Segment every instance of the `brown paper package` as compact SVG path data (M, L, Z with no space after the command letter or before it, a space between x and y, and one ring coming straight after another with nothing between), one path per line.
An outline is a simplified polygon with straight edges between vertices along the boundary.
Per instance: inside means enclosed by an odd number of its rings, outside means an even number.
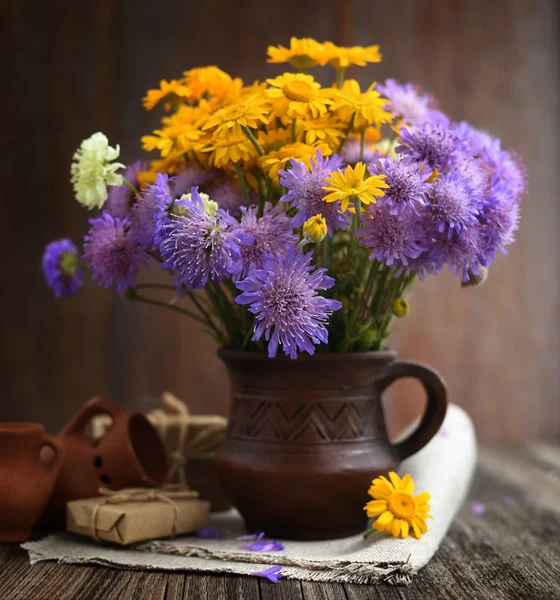
M99 540L125 545L147 540L169 537L173 534L175 512L173 506L163 501L156 500L143 502L125 502L117 504L104 504L98 509L96 533ZM209 502L197 499L173 499L177 508L176 535L191 533L207 524L210 508ZM97 497L82 500L72 501L67 504L67 531L93 538L93 519L95 506L102 500Z

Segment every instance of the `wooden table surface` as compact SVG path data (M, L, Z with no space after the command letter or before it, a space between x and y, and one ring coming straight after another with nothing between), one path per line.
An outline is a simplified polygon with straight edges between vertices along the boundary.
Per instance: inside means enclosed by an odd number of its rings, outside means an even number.
M75 566L44 562L30 567L26 553L17 546L0 545L0 600L296 600L457 599L560 600L560 448L542 445L509 448L486 448L481 451L479 465L470 495L434 558L419 574L411 586L407 587L330 584L282 579L278 585L260 579L242 576L205 575L185 573L147 572L128 571L94 566ZM473 511L473 503L483 504L483 515Z

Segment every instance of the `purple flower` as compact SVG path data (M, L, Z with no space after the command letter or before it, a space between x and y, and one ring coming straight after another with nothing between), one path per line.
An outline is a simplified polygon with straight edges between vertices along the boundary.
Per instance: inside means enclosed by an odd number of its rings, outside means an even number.
M400 274L405 270L410 270L413 259L419 258L426 248L426 237L424 220L412 211L399 214L391 214L390 205L386 205L381 201L376 205L369 205L368 210L364 213L363 228L356 233L362 238L358 244L371 250L370 261L375 259L391 267L397 267L396 275Z
M437 123L444 125L448 124L449 120L443 113L436 109L436 104L434 98L426 94L422 94L419 87L410 83L400 84L393 79L389 79L383 84L379 84L376 86L379 92L384 96L389 99L389 103L385 108L396 116L403 118L405 122L415 125L418 125L424 122Z
M202 539L219 539L223 536L219 530L211 528L201 528L195 532L198 537Z
M515 203L511 204L501 199L499 194L484 202L479 218L482 225L481 231L484 242L484 254L489 258L495 259L497 250L507 254L506 247L512 244L515 240L515 233L518 229L520 218L520 210L519 205Z
M282 576L281 572L282 568L281 566L273 566L268 568L261 571L255 572L251 572L250 575L258 577L262 577L268 579L273 583L277 584L279 580Z
M424 123L417 128L401 128L400 137L403 143L396 148L396 152L407 155L420 162L425 163L432 169L442 170L451 164L457 159L464 145L449 129L438 124Z
M124 218L129 212L134 200L134 192L125 184L118 186L110 186L108 197L103 206L103 210L108 210L113 217ZM147 162L138 160L125 168L121 175L133 186L138 188L139 184L137 174L147 169Z
M191 163L187 163L177 174L173 180L171 188L173 197L179 197L184 194L188 193L191 188L201 186L208 183L218 175L219 171L216 169L206 169L198 165Z
M356 138L351 138L346 140L341 153L342 158L345 164L354 166L359 162L370 163L376 160L381 156L379 152L370 148L365 144L362 157L360 159L361 147L361 141Z
M468 227L462 237L456 236L450 237L445 233L435 232L431 240L431 245L427 258L428 270L433 273L438 273L446 262L449 270L464 282L470 281L470 275L480 276L479 265L487 266L488 261L484 254L484 240L481 226L477 225Z
M158 245L162 242L163 226L168 222L167 211L172 201L172 195L171 186L177 181L173 178L171 178L166 174L158 173L156 177L156 182L148 187L138 198L131 211L131 221L134 239L141 245L147 248L153 245Z
M290 221L283 211L283 207L279 204L273 208L268 201L264 208L264 213L262 217L257 217L258 206L242 207L242 215L240 223L236 230L253 237L253 244L241 246L242 274L247 275L255 268L260 269L264 268L264 258L266 254L285 254L289 247L296 246L298 238L293 233Z
M478 208L480 200L480 193L472 184L470 180L462 176L461 171L456 170L443 174L439 179L430 198L429 211L436 230L440 233L446 231L449 238L455 233L462 236L468 227L477 223Z
M473 502L471 505L471 509L472 513L476 515L481 516L485 513L486 508L484 503L478 502Z
M232 179L227 178L223 180L217 180L213 185L206 188L207 193L218 205L221 208L228 211L231 215L236 217L241 214L241 207L246 206L247 202L239 185ZM249 204L258 204L258 196L255 192L251 191L249 195Z
M236 538L239 541L260 541L264 536L265 538L265 533L263 532L253 534L240 536Z
M53 293L56 298L69 297L74 296L83 284L83 270L79 264L78 250L71 240L67 239L62 239L52 242L47 245L44 251L42 259L42 266L44 274L48 287L52 289Z
M100 217L89 221L92 226L84 242L84 257L88 262L93 279L106 288L114 287L119 293L124 294L128 286L134 288L140 264L147 266L148 256L143 248L129 232L130 228L130 221L129 217L122 219L113 217L108 211L103 211Z
M219 283L223 277L238 276L241 271L241 246L253 243L253 237L236 229L237 222L226 213L219 210L216 216L210 216L206 211L203 201L196 188L192 188L190 200L181 200L175 204L185 210L185 215L174 215L164 227L163 241L159 247L163 261L162 268L171 271L175 278L177 284L183 285L191 289L202 289L209 281Z
M291 206L299 210L292 220L293 227L300 227L311 217L320 214L326 219L328 234L332 236L334 229L344 229L349 223L348 218L341 212L341 202L328 203L321 201L326 194L323 188L330 173L339 169L343 164L341 156L335 155L325 159L318 150L316 157L311 159L309 171L304 163L295 159L291 159L291 170L279 170L280 183L288 189L287 193L280 198L280 202L291 202Z
M261 541L256 541L250 544L246 544L241 546L242 549L258 552L281 551L285 549L284 545L282 543L275 540L269 541L263 540Z
M284 353L295 360L298 350L313 354L315 349L313 344L328 343L328 333L325 324L330 314L341 307L340 302L322 297L318 294L318 290L330 289L334 284L334 279L325 275L326 269L314 269L310 264L312 253L304 255L291 248L284 256L266 255L263 269L256 269L247 277L235 284L243 293L236 297L236 302L240 304L250 304L249 311L256 315L253 341L257 341L264 335L268 343L268 354L271 359L276 356L279 344L283 346Z
M482 157L485 162L492 171L491 182L494 185L500 184L502 193L507 196L509 201L513 203L519 201L520 197L527 191L527 177L526 170L520 158L514 154L501 149L500 140L496 139L490 144L485 147L482 152Z
M493 139L488 133L474 128L466 122L463 121L458 123L454 123L451 127L452 132L468 149L469 153L473 156L478 156L484 149L492 144Z
M404 157L380 158L378 162L371 163L367 168L372 175L385 175L385 181L389 186L383 197L383 202L389 210L389 214L397 214L407 209L413 209L417 214L420 208L426 206L426 198L433 186L425 181L432 175L429 169L423 169L410 160Z

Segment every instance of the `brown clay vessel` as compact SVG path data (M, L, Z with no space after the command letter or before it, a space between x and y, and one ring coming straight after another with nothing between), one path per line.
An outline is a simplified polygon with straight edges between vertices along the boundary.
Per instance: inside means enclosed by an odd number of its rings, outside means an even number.
M75 417L61 431L58 438L65 450L65 455L47 513L43 520L43 524L60 525L64 523L66 511L66 503L73 500L96 496L100 486L114 488L161 485L165 482L168 468L165 449L157 432L145 416L141 414L122 410L110 401L100 397L96 397L87 402ZM86 433L87 425L94 416L100 414L108 414L112 420L112 424L101 438L94 439Z
M368 500L367 491L373 478L397 468L400 462L426 445L440 427L446 413L447 395L445 383L435 371L416 363L397 361L395 352L301 355L296 361L281 356L271 360L264 354L222 350L218 353L227 366L231 384L232 401L226 438L218 463L221 482L226 493L244 518L248 532L264 531L267 535L287 539L328 539L348 536L366 530L366 517L363 507ZM393 381L406 377L416 378L424 385L427 397L426 410L417 428L407 439L393 446L388 439L380 396Z
M47 434L42 425L30 423L0 423L0 542L21 542L26 541L33 526L39 519L52 492L62 459L62 446L56 439Z

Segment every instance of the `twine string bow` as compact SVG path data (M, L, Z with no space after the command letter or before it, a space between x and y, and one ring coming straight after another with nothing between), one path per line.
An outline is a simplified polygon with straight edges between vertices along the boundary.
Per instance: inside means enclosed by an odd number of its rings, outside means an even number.
M176 536L177 523L179 515L179 509L175 501L181 499L196 499L199 495L197 491L189 489L182 485L179 484L175 485L168 485L157 488L124 488L120 490L113 490L102 487L99 488L98 492L101 497L100 501L95 504L92 513L92 538L99 542L98 529L98 522L100 509L107 504L117 504L133 502L145 502L158 501L163 502L171 506L173 510L172 536Z

